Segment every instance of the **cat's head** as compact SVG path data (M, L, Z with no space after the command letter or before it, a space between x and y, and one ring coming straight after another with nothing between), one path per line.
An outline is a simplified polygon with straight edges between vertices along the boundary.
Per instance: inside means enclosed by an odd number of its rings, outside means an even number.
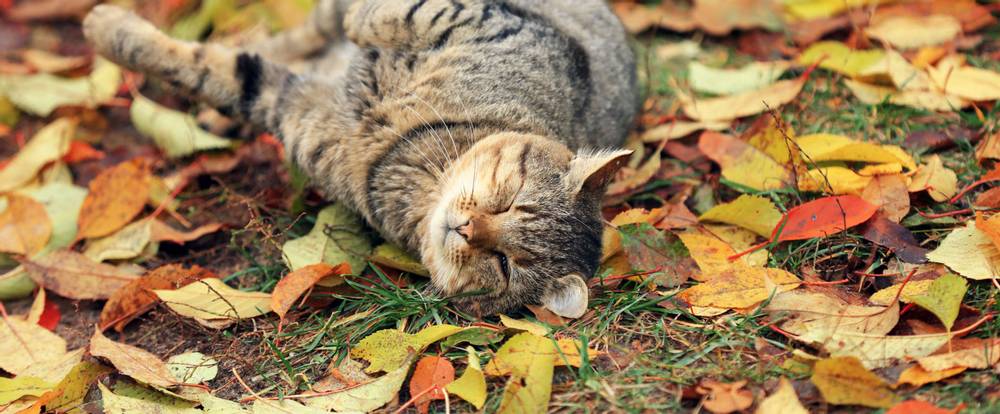
M468 311L485 314L507 311L525 304L542 304L557 314L578 318L586 309L589 294L586 282L596 271L601 253L602 220L600 210L602 197L612 176L627 161L630 151L607 151L574 153L561 143L539 136L512 134L497 134L480 141L458 159L447 172L441 196L431 213L422 249L422 260L431 272L433 286L448 295L477 291L485 293L457 300Z

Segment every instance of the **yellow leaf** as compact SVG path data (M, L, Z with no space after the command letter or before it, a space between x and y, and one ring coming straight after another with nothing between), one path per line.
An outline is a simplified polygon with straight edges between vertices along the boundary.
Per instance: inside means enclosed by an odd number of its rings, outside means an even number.
M14 318L6 318L0 321L0 369L19 376L35 364L59 358L66 353L66 341L54 333L38 325Z
M956 194L958 182L956 173L952 170L944 166L940 157L937 154L927 157L926 164L920 167L912 178L909 188L909 192L915 192L927 190L929 194L935 201L942 202L948 200Z
M698 266L700 271L693 279L703 282L713 279L731 270L734 266L727 258L737 253L729 244L714 235L694 229L677 234Z
M781 269L733 266L735 268L708 281L686 289L680 292L678 296L690 305L695 306L725 308L744 308L752 306L769 298L773 293L791 290L799 286L801 282L797 277Z
M952 274L946 274L933 281L924 293L912 297L912 302L929 311L939 318L945 327L949 331L957 318L960 310L961 304L968 287L966 280L959 276Z
M0 407L26 396L32 396L39 397L53 388L55 385L38 378L23 375L19 375L15 378L8 378L0 377Z
M26 184L36 177L44 166L60 159L68 152L70 144L76 130L77 122L68 118L61 118L39 130L27 144L12 158L7 166L0 170L0 192L7 192L18 188Z
M937 67L929 67L928 71L937 88L948 94L956 96L973 101L991 101L1000 100L1000 73L984 69L966 66L958 67L949 67L941 65Z
M540 336L546 336L551 331L547 327L525 320L520 320L511 318L502 314L500 316L501 323L508 328L516 330L525 331Z
M128 396L118 395L112 392L103 383L98 383L98 387L101 392L102 406L106 414L150 413L153 414L195 414L202 413L202 411L194 408L195 403L188 402L180 399L172 398L170 402L166 402L152 391L148 391L149 396L145 398L138 396Z
M164 152L168 157L175 158L187 156L200 151L216 149L224 149L233 147L233 142L202 130L193 116L164 107L140 95L135 95L130 109L131 121L135 128L144 135L151 138Z
M52 233L48 243L38 255L39 256L70 246L74 240L77 232L79 212L87 193L87 189L68 184L52 183L42 187L20 191L20 193L34 199L42 204L52 224Z
M783 4L786 12L792 19L806 21L835 16L853 8L862 8L866 6L873 6L889 2L895 0L784 0Z
M83 401L91 387L92 383L100 377L114 371L110 368L90 361L81 361L71 368L71 369L59 383L55 388L63 392L46 405L46 409L52 412L65 412L75 408L83 404Z
M903 170L903 166L899 163L888 163L886 164L868 165L858 170L858 174L862 176L871 177L882 175L900 174ZM906 184L910 184L908 180ZM917 168L915 167L911 169Z
M792 385L786 378L782 377L777 390L762 401L755 412L755 414L808 414L809 412L800 402Z
M745 251L758 244L759 236L748 230L739 227L728 225L708 224L703 227L714 236L728 244L734 251L739 252ZM740 258L745 262L751 266L758 267L764 267L768 263L769 253L766 249L761 249Z
M783 216L768 198L755 195L741 195L734 201L716 206L700 216L698 220L726 223L745 228L765 238L770 237L775 227Z
M816 386L827 403L838 405L860 405L877 408L888 408L897 402L898 398L894 395L885 381L865 368L858 359L851 357L841 357L821 360L815 364L811 380Z
M893 50L887 50L884 62L886 70L893 84L900 90L906 90L921 91L932 90L932 83L929 75L925 72L911 65L900 53Z
M952 40L962 33L961 23L954 17L946 15L931 15L929 16L893 16L877 22L865 30L865 34L873 38L884 41L896 48L906 50L942 44Z
M808 161L817 163L825 161L848 161L872 163L879 164L898 163L912 170L916 168L914 160L903 150L896 146L882 145L855 140L845 136L830 134L820 133L797 137L797 142L803 158Z
M116 368L122 373L131 377L136 380L146 384L163 387L169 387L179 384L167 368L166 364L155 355L137 347L113 341L104 336L98 328L94 333L90 340L89 352L93 356L107 359Z
M16 195L6 195L7 207L0 212L0 252L31 256L39 252L48 244L52 231L52 224L43 206L32 198Z
M111 234L128 224L142 211L146 204L150 189L149 183L150 167L141 157L125 162L103 171L89 183L89 192L84 200L78 219L78 239L103 237Z
M896 89L852 80L844 80L845 84L859 101L866 104L873 105L882 104L883 102L931 111L948 112L960 109L968 106L969 102L959 97L942 93L935 90L921 91L900 91Z
M685 137L695 132L705 130L718 131L727 130L732 122L726 121L693 122L683 121L673 121L668 123L655 127L644 132L641 137L642 141L648 143L658 143L664 140L670 140Z
M738 184L762 191L784 188L791 179L788 169L759 149L743 141L731 136L707 131L700 136L698 147L705 155L720 165L723 177Z
M933 372L951 370L957 368L986 369L996 366L1000 360L1000 340L996 339L984 339L975 338L968 341L973 341L973 345L961 350L957 350L941 354L924 357L917 360L919 366L925 370Z
M890 366L905 358L919 358L929 355L947 343L952 338L952 334L937 334L902 336L891 336L836 332L828 338L821 346L833 357L846 356L854 357L860 360L866 368L872 369Z
M842 167L835 166L815 169L808 171L799 178L798 186L800 191L808 191L829 193L834 195L859 194L867 187L873 178L862 176L849 169Z
M296 270L309 265L320 263L335 265L346 262L350 264L352 275L362 272L366 265L366 259L371 251L371 242L366 233L360 217L342 204L337 203L326 207L320 211L316 219L316 223L312 230L305 236L297 239L287 241L282 247L282 251L291 270Z
M808 66L820 62L819 67L834 71L851 77L855 77L882 60L884 56L884 51L875 49L869 50L853 50L843 43L838 41L821 41L813 44L798 56L798 63Z
M468 354L466 370L460 377L445 387L448 392L459 397L473 405L477 410L481 409L485 402L487 397L487 384L480 364L478 355L470 345L466 350Z
M0 75L0 94L6 95L9 100L24 111L42 117L50 115L55 109L65 106L82 106L93 108L112 99L118 91L121 80L121 68L101 58L97 58L94 63L94 68L88 77L69 79L48 74L24 75Z
M393 244L384 243L375 248L370 259L372 262L417 275L430 276L429 271L423 266L419 260L397 246Z
M434 325L423 329L414 334L413 337L417 344L422 348L428 346L433 343L457 333L463 330L463 328L447 324L442 324L440 325Z
M902 372L897 380L896 386L907 384L917 387L936 382L956 375L963 372L968 368L962 367L957 367L940 371L928 371L924 369L919 365L915 365L908 368Z
M183 316L205 320L232 320L253 318L271 312L271 294L259 292L246 292L233 289L219 279L213 278L207 278L189 284L177 290L154 290L155 294L173 311Z
M691 61L688 68L688 78L694 90L717 95L729 95L758 90L774 83L791 66L789 62L782 61L768 62L754 62L738 69L721 69L709 67L696 61Z
M944 264L957 273L967 278L978 280L984 280L998 277L996 272L1000 267L1000 253L987 235L976 227L974 221L969 221L966 226L954 229L940 244L938 248L927 254L927 259L932 262Z
M537 413L546 411L551 394L552 380L554 368L554 360L552 356L556 353L555 346L552 340L526 332L513 336L498 350L494 358L500 366L510 367L511 375L504 392L498 413Z
M804 78L779 81L766 87L756 90L723 97L698 100L685 96L679 96L685 114L694 120L703 121L727 121L761 113L769 108L775 109L793 100L799 94L805 82Z
M838 298L817 292L799 291L789 291L776 294L768 305L767 310L774 320L780 320L780 325L784 330L796 335L798 340L809 343L823 343L836 334L856 333L875 335L886 335L897 325L899 309L896 304L890 307L880 307L852 305Z
M141 220L130 224L110 235L90 241L82 254L97 262L101 262L109 260L123 260L136 258L143 254L151 240L151 226L152 220Z
M913 297L917 296L926 292L928 287L933 283L933 280L921 280L919 281L909 281L905 286L898 284L882 289L873 294L869 299L870 303L878 305L887 306L896 298L901 286L903 291L899 296L898 300L905 303L910 303Z
M369 373L375 373L381 371L389 372L396 369L410 359L412 355L422 352L430 344L462 330L462 328L450 325L435 325L424 329L414 334L408 334L396 329L386 329L375 332L361 340L351 351L351 356L368 361L370 365L365 371Z

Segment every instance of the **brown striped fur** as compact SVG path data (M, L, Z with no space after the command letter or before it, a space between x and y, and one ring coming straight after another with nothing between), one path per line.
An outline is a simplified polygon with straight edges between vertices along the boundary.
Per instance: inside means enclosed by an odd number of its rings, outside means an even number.
M620 145L636 112L635 67L622 27L601 0L322 0L306 25L245 49L173 40L128 11L112 6L97 6L84 21L85 35L100 53L122 65L160 78L226 114L270 130L285 142L290 157L311 175L325 194L356 209L386 238L418 254L431 271L434 288L465 305L466 310L487 314L511 309L527 303L542 303L561 315L576 317L585 311L587 300L586 280L597 270L602 227L599 209L604 188L628 153L607 149ZM304 71L292 70L287 62L312 55L314 64Z

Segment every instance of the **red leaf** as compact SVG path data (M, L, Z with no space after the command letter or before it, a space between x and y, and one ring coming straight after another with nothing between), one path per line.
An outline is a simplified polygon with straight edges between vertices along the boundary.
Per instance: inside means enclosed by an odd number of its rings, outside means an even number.
M455 371L450 361L444 358L435 356L428 356L423 358L418 362L410 381L410 393L419 412L424 414L428 412L430 402L434 400L443 399L445 394L444 387L455 380Z
M104 158L105 156L104 152L95 149L90 145L85 142L74 140L70 142L70 147L67 153L63 156L62 160L68 164L72 164L90 160L99 160Z
M815 200L790 209L776 227L772 236L772 242L780 241L801 240L820 237L827 237L863 223L874 215L878 207L867 202L858 196L849 195L827 197Z
M913 400L909 400L898 404L892 407L886 414L955 414L959 412L964 408L964 404L959 406L954 409L945 409L939 408L925 401Z
M53 332L61 318L61 312L57 304L48 298L46 297L43 310L37 324Z

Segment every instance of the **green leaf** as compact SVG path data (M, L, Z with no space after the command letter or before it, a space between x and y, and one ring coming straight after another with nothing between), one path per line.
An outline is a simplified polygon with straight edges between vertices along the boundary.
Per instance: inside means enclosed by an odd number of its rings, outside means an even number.
M201 129L194 117L185 113L179 112L160 105L138 94L134 99L130 111L132 123L139 132L151 138L164 152L168 157L175 158L187 156L199 151L230 148L234 145L232 141L216 136Z
M353 274L359 273L364 269L367 258L372 249L370 240L367 234L362 221L357 215L342 204L336 203L325 208L319 212L315 226L306 236L286 242L281 248L291 270L296 270L309 265L320 263L335 265L346 262L350 265Z
M499 342L503 340L503 334L494 330L481 327L472 327L463 330L455 334L450 336L441 342L440 346L444 348L449 348L462 343L467 343L471 345L491 345Z
M33 396L37 397L52 389L54 385L47 382L39 378L20 375L14 378L6 378L0 377L0 405L7 404L20 398L26 396Z
M668 287L678 286L686 280L691 271L691 260L684 246L677 237L670 233L659 230L647 223L622 225L619 229L621 235L623 251L633 271L651 271L655 269L661 269L647 278L655 281L661 286Z
M967 281L963 277L950 273L942 276L932 282L925 293L917 296L912 297L912 302L929 311L939 318L949 332L950 331L959 313L962 301L967 290Z
M386 243L376 247L369 261L414 274L425 276L430 276L429 271L423 266L419 260L397 246L393 244Z

